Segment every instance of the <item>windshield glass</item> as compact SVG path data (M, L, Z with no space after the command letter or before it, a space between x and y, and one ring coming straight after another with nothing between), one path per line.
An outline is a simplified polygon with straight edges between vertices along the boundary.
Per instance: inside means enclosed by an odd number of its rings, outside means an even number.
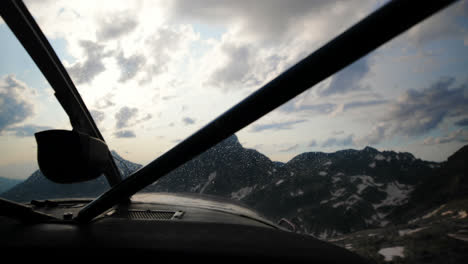
M293 224L298 232L331 242L378 261L406 261L410 263L434 257L431 252L447 252L456 256L465 243L466 234L462 232L467 220L466 181L460 175L465 175L468 135L468 74L467 1L460 1L352 64L146 188L134 196L133 200L150 201L152 192L193 193L222 197L246 204L274 222L285 219ZM242 2L171 2L152 7L144 1L131 8L120 2L87 4L69 1L51 6L35 2L26 3L56 50L92 113L125 176L157 157L259 87L378 7L378 2L370 1ZM107 187L105 180L79 185L77 197L97 196L96 185L102 193ZM429 246L435 248L430 252L424 250Z
M37 148L34 133L50 129L71 129L68 117L54 96L52 89L33 61L4 22L0 18L0 35L1 43L0 55L1 59L0 64L0 146L2 150L0 154L0 196L17 201L29 200L39 198L50 198L40 195L36 197L35 192L42 187L33 184L28 188L12 192L7 192L19 183L25 181L31 183L43 177L38 171L37 158ZM64 43L59 41L55 41L51 43L58 49L63 49ZM43 192L52 193L53 189Z

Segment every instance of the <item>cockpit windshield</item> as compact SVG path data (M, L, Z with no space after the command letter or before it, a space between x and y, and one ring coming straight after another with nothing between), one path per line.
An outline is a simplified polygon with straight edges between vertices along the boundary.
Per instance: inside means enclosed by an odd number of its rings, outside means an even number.
M466 244L466 234L459 234L467 215L466 181L456 176L465 173L457 164L467 160L468 129L468 1L458 1L336 73L144 188L132 197L132 201L149 201L154 193L186 193L213 196L246 204L274 222L287 221L297 232L318 237L377 260L414 260L424 246L424 236L439 237L441 251L447 239ZM26 0L26 5L54 49L78 90L103 136L124 179L178 144L243 99L383 5L380 1L64 1L52 3ZM0 25L1 50L0 75L0 145L3 151L0 161L0 197L22 202L58 198L95 198L110 188L104 175L90 182L65 185L50 182L38 171L33 133L49 129L71 129L68 117L54 98L52 89L3 21ZM443 227L431 228L437 220Z

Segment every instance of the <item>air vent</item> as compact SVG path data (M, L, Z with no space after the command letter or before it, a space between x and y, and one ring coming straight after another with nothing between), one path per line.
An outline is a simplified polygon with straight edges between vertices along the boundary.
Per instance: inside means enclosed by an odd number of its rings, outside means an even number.
M164 220L179 219L182 217L183 213L182 211L165 211L145 210L121 210L117 212L116 216L126 218L132 220Z

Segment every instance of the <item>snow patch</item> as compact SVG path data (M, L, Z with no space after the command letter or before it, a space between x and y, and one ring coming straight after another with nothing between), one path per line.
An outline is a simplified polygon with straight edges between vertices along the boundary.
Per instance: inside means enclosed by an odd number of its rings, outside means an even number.
M456 218L460 219L463 219L467 217L468 216L467 212L463 210L464 211L459 211L458 213L458 217Z
M201 189L199 193L201 193L202 194L210 183L212 183L214 179L215 179L217 174L216 171L215 171L210 174L209 173L208 179L207 181Z
M463 234L450 234L450 233L446 235L455 239L463 241L468 242L468 236Z
M326 176L327 174L328 173L324 171L320 171L319 174L321 176Z
M395 183L397 182L393 182L388 184L385 190L387 194L387 195L386 199L379 204L373 204L374 209L376 209L383 206L394 205L401 205L407 202L407 200L410 194L414 189L414 188L408 185L401 184Z
M383 248L378 251L379 254L384 256L385 257L384 261L388 261L386 262L392 261L394 257L398 256L403 258L404 256L403 251L404 253L404 247L398 246L396 247Z
M390 156L386 158L387 163L388 162L391 162L392 158Z
M429 227L420 227L422 228L412 229L403 229L398 231L399 236L411 235L412 234L428 228Z
M249 194L255 189L257 185L252 186L254 187L245 187L240 189L236 192L232 192L231 194L231 198L236 200L240 200L247 196Z
M320 201L320 204L323 204L328 203L328 200L324 200Z
M324 166L328 166L332 164L332 162L331 161L327 161L327 162L322 165Z
M295 192L290 192L290 196L293 197L302 196L304 194L303 190L299 189Z
M278 181L274 184L277 186L278 186L284 182L284 180L282 179Z
M345 188L341 188L337 190L333 192L333 191L329 193L333 196L331 199L332 200L334 200L339 197L343 195L345 192L346 191Z
M332 183L337 183L335 182L341 181L341 179L337 177L332 177Z
M379 161L387 159L384 157L386 156L380 155L382 154L378 154L374 157L375 160L379 160Z
M375 161L371 163L368 165L370 168L375 168L376 166L376 162Z
M294 174L294 172L290 172L290 176L293 176Z
M425 219L430 218L437 214L444 206L445 208L445 204L443 205L442 205L433 211L423 216L422 219Z

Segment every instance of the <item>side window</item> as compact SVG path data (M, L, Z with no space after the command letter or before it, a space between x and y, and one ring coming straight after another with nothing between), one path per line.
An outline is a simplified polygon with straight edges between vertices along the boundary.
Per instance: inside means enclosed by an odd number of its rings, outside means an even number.
M37 151L34 133L50 129L71 129L68 118L56 99L50 86L27 53L5 23L0 21L0 38L1 42L0 57L0 108L0 164L0 196L18 201L44 198L48 198L46 194L42 197L34 196L35 188L40 189L39 185L30 184L20 192L9 193L9 190L24 181L45 180L39 173L36 159ZM53 191L49 190L45 193Z

